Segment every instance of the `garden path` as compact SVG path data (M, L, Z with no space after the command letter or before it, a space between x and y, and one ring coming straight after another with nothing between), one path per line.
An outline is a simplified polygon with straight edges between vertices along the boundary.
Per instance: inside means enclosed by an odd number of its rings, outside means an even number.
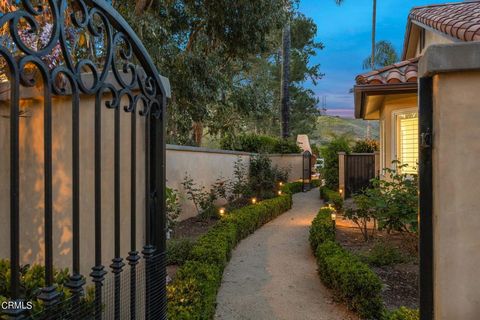
M224 272L221 286L217 299L216 320L284 320L341 320L358 319L342 305L335 303L331 294L321 283L316 270L317 266L308 241L309 226L322 204L318 189L305 193L298 193L293 196L293 205L292 209L270 222L242 241L233 252L232 257Z

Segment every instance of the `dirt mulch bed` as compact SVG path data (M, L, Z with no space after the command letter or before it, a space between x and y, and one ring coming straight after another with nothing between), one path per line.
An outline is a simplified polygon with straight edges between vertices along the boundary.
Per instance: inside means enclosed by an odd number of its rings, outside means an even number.
M177 224L174 229L173 234L173 238L176 239L188 238L189 239L196 239L202 235L208 232L219 220L215 219L204 220L198 217L193 217L182 221Z
M376 240L365 242L361 233L358 229L354 228L352 224L347 221L337 220L337 240L343 247L356 254L367 254L379 241L387 243L398 248L405 257L410 257L407 262L390 266L376 267L371 268L377 274L384 284L384 289L382 295L386 307L390 310L403 306L415 309L419 308L419 292L418 288L419 272L418 260L415 253L412 249L411 240L406 239L402 234L388 234L384 232L377 232L376 236Z

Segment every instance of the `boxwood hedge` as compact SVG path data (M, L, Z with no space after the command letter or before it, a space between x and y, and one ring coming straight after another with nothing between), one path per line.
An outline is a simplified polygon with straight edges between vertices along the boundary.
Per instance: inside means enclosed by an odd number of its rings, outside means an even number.
M232 211L207 233L199 238L190 251L189 260L178 270L175 280L168 285L168 319L180 319L185 320L194 319L212 319L215 312L216 295L221 283L223 271L230 257L232 249L239 241L255 231L259 227L291 208L292 202L291 192L285 192L283 195Z
M335 230L330 217L333 209L329 208L322 208L312 223L309 239L317 260L319 274L321 279L327 287L331 288L340 299L346 302L349 308L357 312L362 318L369 319L381 319L384 313L384 309L381 295L382 285L380 279L368 266L335 242Z
M369 267L358 258L341 247L335 240L335 229L331 220L331 213L335 210L329 207L325 207L320 209L313 221L310 230L309 241L317 260L319 274L321 279L327 287L331 288L340 299L346 302L351 309L357 312L362 318L367 319L398 320L419 320L418 310L414 310L403 307L391 312L386 311L381 297L382 285L381 281L378 277Z

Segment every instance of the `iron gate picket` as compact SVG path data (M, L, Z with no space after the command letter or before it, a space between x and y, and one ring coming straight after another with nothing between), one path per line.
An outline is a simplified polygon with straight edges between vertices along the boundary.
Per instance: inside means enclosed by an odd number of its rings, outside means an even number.
M363 190L371 185L370 181L375 177L375 154L362 154L358 153L356 154L350 154L346 155L345 164L345 196L348 197Z
M0 36L0 73L8 79L10 108L7 122L10 129L10 204L2 203L2 212L10 221L10 235L0 235L3 242L10 241L10 297L13 301L22 302L24 295L20 276L21 270L20 234L22 225L28 223L21 214L20 131L23 111L20 107L23 91L35 87L42 87L43 127L43 190L44 286L37 297L44 303L44 308L34 319L166 319L165 262L165 144L164 121L166 102L166 93L158 72L142 43L124 19L104 0L45 0L36 5L30 0L14 1L10 11L0 13L0 27L9 32ZM52 116L53 102L60 97L71 97L71 123L61 124L71 127L71 207L71 259L70 274L65 285L72 297L67 299L55 284L55 274L53 237L54 219L53 202L55 151L52 141ZM94 205L92 226L95 246L90 249L95 261L90 274L80 274L80 249L87 250L81 240L80 216L88 213L83 210L80 165L80 119L80 101L87 96L94 97L94 116L91 120L94 124L93 160L94 166ZM114 220L112 225L102 222L102 184L102 165L104 161L102 143L111 139L113 151L113 194ZM122 212L121 207L122 189L128 184L129 202L130 234L121 234ZM113 230L114 252L109 253L113 263L108 267L103 265L102 236L109 229ZM130 137L129 179L120 179L124 171L121 166L123 160L120 151L124 144L125 131ZM4 313L14 320L33 316L30 312L18 305ZM138 235L137 225L140 215L145 215L144 243L142 248L137 247L137 240L144 235ZM102 126L102 117L113 119L114 131L111 138ZM120 117L122 112L130 115L130 126L121 128ZM137 194L145 200L145 207L141 211L137 209ZM146 184L139 188L136 174L144 174ZM121 243L129 243L130 251L121 253ZM141 123L145 130L141 137L137 137L137 128ZM141 151L146 163L140 165L138 158ZM146 147L142 151L137 145L139 138ZM92 287L93 294L86 293L86 287Z

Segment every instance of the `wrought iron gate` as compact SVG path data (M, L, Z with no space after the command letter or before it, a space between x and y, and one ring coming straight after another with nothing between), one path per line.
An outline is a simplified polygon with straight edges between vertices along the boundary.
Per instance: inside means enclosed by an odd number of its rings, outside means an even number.
M303 153L303 163L302 168L303 166L302 183L303 181L302 190L304 192L308 191L311 189L311 185L312 165L312 155L308 150Z
M346 155L345 166L345 196L349 197L354 194L357 193L370 186L370 182L375 176L375 154L359 154L352 154Z
M141 42L127 23L109 4L101 0L47 0L37 1L24 0L11 2L0 15L0 85L7 94L3 102L10 110L0 125L9 126L9 187L9 203L1 203L1 220L8 221L10 234L0 234L0 242L11 244L9 261L11 272L8 297L14 303L4 313L11 318L64 319L166 319L165 264L165 152L164 121L166 97L160 76ZM43 221L38 241L43 241L44 286L34 298L43 302L34 316L27 303L21 261L26 253L21 251L20 239L23 226L31 222L21 209L34 199L25 199L21 192L27 182L23 177L20 163L24 146L38 142L22 140L24 122L32 109L36 113L41 108L41 122L36 124L41 127L41 176L40 192L42 216L37 218ZM56 162L62 152L69 158L66 178L71 188L62 191L69 200L71 210L61 213L69 216L70 248L67 253L71 262L68 279L62 282L57 279L55 260L59 254L54 246L55 215L59 212L53 197L57 196ZM71 136L68 150L59 150L53 139L61 138L54 131L57 125L67 129ZM70 111L69 121L59 124L54 115L60 110L55 105L66 101ZM93 170L91 188L80 187L87 177L85 171L90 162ZM113 222L104 222L106 201L113 204ZM82 274L81 261L91 256L94 263L89 272ZM81 135L84 125L92 122L93 141ZM92 109L91 117L85 122L87 108L81 103L89 98ZM113 251L105 252L105 239L111 232ZM92 210L86 210L88 193L92 193ZM85 215L91 215L92 219L87 227L81 221ZM104 174L112 167L113 179L105 179ZM90 161L82 162L91 149L92 155ZM82 240L93 238L91 248ZM106 159L107 150L112 150L112 159ZM112 122L113 130L105 125L107 119ZM127 232L121 225L128 218ZM111 188L113 197L108 200L104 194L110 194ZM127 114L129 118L127 127L123 120ZM122 251L122 245L129 247L128 251ZM34 104L36 108L27 108L27 104ZM113 261L107 268L106 259ZM124 198L128 199L128 205L124 207Z

